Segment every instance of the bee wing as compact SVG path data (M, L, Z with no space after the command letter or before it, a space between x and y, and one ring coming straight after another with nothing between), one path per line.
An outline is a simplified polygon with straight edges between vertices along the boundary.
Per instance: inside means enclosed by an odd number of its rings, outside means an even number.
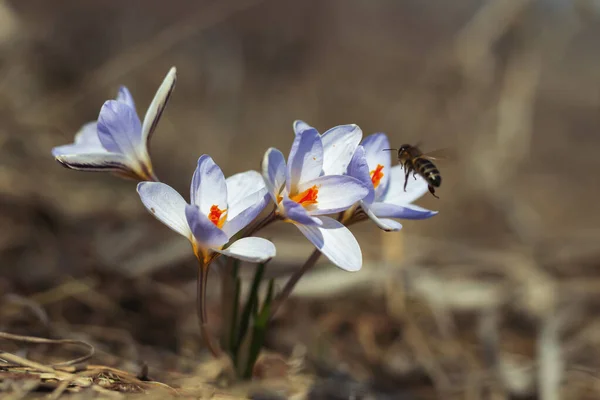
M457 159L456 153L453 149L447 148L442 148L440 149L436 149L422 154L421 158L422 157L432 160L438 160L453 161Z

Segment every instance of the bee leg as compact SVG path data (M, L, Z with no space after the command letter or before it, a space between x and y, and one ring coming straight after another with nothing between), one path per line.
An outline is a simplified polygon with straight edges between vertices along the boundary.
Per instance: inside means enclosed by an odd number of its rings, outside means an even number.
M404 192L406 192L407 183L409 178L410 171L407 167L406 170L405 177L404 188Z
M429 191L434 197L439 199L439 197L435 194L435 190L433 186L429 185L428 187Z
M417 174L416 171L413 171L413 176L414 180L418 179L416 178Z

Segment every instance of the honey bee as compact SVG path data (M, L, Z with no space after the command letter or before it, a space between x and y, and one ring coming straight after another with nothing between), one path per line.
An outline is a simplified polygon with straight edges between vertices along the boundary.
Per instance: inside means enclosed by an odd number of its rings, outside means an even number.
M419 175L427 182L429 191L435 198L439 198L435 193L435 188L439 188L442 180L441 175L437 167L431 160L437 159L431 155L434 152L428 153L424 153L416 146L408 144L404 144L398 149L383 149L385 150L398 152L398 160L405 170L404 192L406 189L410 173L412 172L415 179L417 174Z

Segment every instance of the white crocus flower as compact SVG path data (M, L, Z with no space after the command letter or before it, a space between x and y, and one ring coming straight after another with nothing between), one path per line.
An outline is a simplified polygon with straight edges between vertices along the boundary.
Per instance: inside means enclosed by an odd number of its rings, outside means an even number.
M369 194L360 201L360 205L370 219L376 223L381 229L388 231L399 231L402 227L401 223L389 218L410 219L424 219L432 217L438 213L415 205L411 203L424 195L428 190L428 186L425 180L418 175L409 178L406 190L404 190L405 174L402 165L391 166L390 152L384 151L390 147L388 137L383 133L376 133L367 137L357 149L348 168L348 175L355 177L369 187Z
M334 127L328 130L320 136L323 148L323 175L344 175L356 149L360 143L362 136L362 131L358 125L354 124L347 124ZM303 121L298 120L294 122L294 130L296 134L308 129L315 129Z
M220 354L213 345L207 330L207 320L205 296L209 267L210 263L220 254L250 262L264 262L275 256L276 252L275 246L268 240L256 237L246 237L231 242L232 237L251 222L263 209L268 202L268 196L264 181L257 171L249 171L237 174L225 179L221 170L208 155L203 155L199 159L191 184L190 204L187 203L179 193L169 186L160 182L140 182L137 189L144 206L159 220L176 232L187 238L191 242L193 250L200 264L198 282L198 304L200 323L205 342L214 355Z
M132 96L126 87L121 87L116 100L107 100L102 107L97 121L90 122L84 125L76 135L74 143L56 147L51 151L55 159L66 167L71 169L89 171L109 171L131 178L144 181L157 180L154 174L148 150L151 137L174 88L176 80L176 68L172 67L159 88L146 113L143 122L140 122Z
M190 204L188 204L180 194L168 185L160 182L140 182L137 189L144 205L154 216L170 228L189 239L200 261L206 264L218 253L250 262L263 262L275 256L275 247L269 240L256 237L246 237L229 243L232 237L251 222L264 208L268 201L267 189L261 176L257 171L249 171L237 174L225 179L221 170L208 155L203 155L199 159L191 184Z
M369 194L367 186L354 177L339 175L326 175L324 169L334 170L335 166L327 167L324 158L324 149L322 138L316 130L296 121L294 125L296 135L288 159L287 165L283 153L272 147L265 154L262 165L263 174L268 190L276 205L278 215L286 221L294 224L332 263L345 270L356 271L362 267L362 254L358 243L352 233L342 223L324 215L342 212ZM340 135L337 140L338 145L343 146L344 135Z

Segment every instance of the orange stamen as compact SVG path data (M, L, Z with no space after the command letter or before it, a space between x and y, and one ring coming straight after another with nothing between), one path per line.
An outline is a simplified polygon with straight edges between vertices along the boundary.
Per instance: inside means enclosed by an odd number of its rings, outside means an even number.
M210 209L210 214L209 212L208 218L213 224L219 228L221 228L224 224L225 220L226 210L222 210L216 205L212 205Z
M384 167L380 164L378 164L375 170L370 171L371 179L375 189L376 188L378 187L382 178L383 178L384 174L382 171Z
M317 203L318 191L318 187L315 185L304 191L290 197L290 199L300 204L305 207L313 204Z

